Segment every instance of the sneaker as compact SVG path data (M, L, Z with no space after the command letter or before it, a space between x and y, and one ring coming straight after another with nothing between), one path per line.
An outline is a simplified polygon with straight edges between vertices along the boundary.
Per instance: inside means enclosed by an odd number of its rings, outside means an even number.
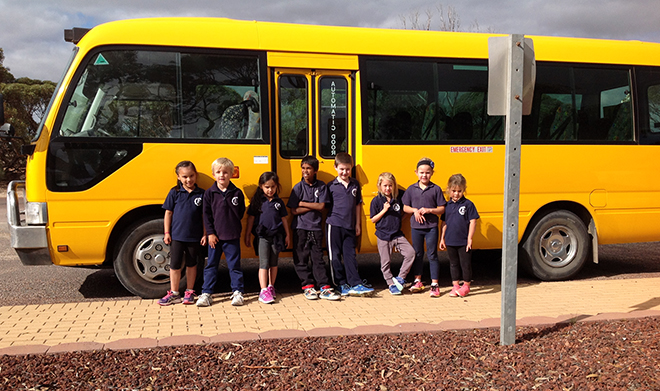
M403 278L399 277L394 277L393 279L393 283L399 291L403 291L404 287L405 281Z
M199 307L207 307L211 305L212 303L211 295L208 293L202 293L198 298L196 302L196 306Z
M190 289L187 289L184 294L183 303L183 304L190 305L195 303L195 302L194 298L195 294L194 290Z
M425 288L422 282L418 280L414 282L414 283L410 288L410 292L414 293L423 292Z
M394 284L389 286L389 292L393 295L402 295L401 289L398 289L400 288L396 285Z
M276 299L276 295L274 286L273 285L269 285L267 288L269 291L274 301Z
M304 289L304 297L309 300L315 300L319 298L319 292L313 287L308 288Z
M158 304L162 306L166 306L179 303L181 299L180 295L178 293L174 293L170 290L168 290L166 295L158 301Z
M258 301L264 304L270 304L274 302L274 300L270 291L268 288L264 288L266 289L262 289L259 295ZM233 300L232 303L233 305Z
M460 290L460 286L458 285L453 285L451 292L449 294L450 297L457 297L459 296L458 291Z
M341 295L337 293L331 288L323 288L325 289L321 289L321 293L319 294L319 298L332 301L340 300L341 299Z
M430 297L440 297L440 292L439 285L431 285L430 290Z
M348 296L351 289L351 286L347 284L344 284L339 287L339 288L341 296Z
M243 295L242 292L238 291L234 291L230 298L232 299L231 304L233 306L242 306L244 303Z
M460 297L464 297L467 296L470 291L470 286L467 284L463 284L459 290L458 289L457 293Z
M353 287L349 290L349 295L354 296L368 296L372 294L373 294L374 290L373 288L365 286L366 285L360 284Z

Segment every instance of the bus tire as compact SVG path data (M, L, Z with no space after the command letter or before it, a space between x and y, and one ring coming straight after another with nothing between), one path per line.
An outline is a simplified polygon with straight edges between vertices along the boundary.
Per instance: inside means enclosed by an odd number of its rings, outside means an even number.
M542 217L534 226L529 234L523 239L521 255L522 267L538 278L545 281L552 281L569 279L577 274L584 265L590 251L590 241L586 226L582 220L572 212L564 210L558 210L550 213Z
M169 245L164 243L163 226L163 218L141 221L129 227L120 242L120 248L114 263L115 274L124 287L132 293L145 299L154 299L163 296L170 287L169 268L170 262ZM180 281L185 285L185 276Z

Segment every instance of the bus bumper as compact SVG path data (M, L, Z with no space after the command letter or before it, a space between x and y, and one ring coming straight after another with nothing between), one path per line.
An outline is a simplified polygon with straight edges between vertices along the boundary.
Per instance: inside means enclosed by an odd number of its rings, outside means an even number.
M25 181L13 181L9 183L7 191L7 214L10 237L10 246L15 249L21 261L24 265L41 265L52 264L49 251L46 230L45 221L39 225L28 225L27 221L21 221L21 205L28 205L25 195ZM39 211L39 205L35 203L32 207L36 206L37 212L44 220L48 217ZM19 199L19 189L22 189L22 203ZM45 210L45 203L42 208Z

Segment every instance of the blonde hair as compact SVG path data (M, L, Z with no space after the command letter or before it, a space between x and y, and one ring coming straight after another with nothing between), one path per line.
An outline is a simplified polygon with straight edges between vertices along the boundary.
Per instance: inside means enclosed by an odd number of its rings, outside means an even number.
M233 163L230 159L222 157L217 159L212 163L212 171L215 171L216 167L224 168L228 168L230 173L233 174L234 172L234 165Z
M453 175L449 178L446 190L448 196L450 191L453 187L457 187L461 188L464 193L467 187L467 183L466 179L462 174L458 173Z
M393 187L392 192L392 197L393 199L397 199L398 195L398 188L396 180L393 174L389 172L384 172L379 175L377 183L378 190L378 194L382 196L384 196L384 195L381 190L381 184L383 180L386 180L391 182Z

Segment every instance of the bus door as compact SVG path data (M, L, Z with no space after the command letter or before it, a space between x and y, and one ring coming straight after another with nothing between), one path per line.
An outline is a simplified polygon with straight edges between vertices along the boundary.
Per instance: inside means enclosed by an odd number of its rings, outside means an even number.
M300 164L303 157L309 155L315 156L319 161L319 171L317 178L327 183L335 178L337 174L334 168L334 157L338 152L353 152L354 141L352 129L354 112L351 108L353 104L353 71L295 69L275 69L274 74L276 109L275 121L276 165L282 188L282 197L287 198L294 184L301 180Z

